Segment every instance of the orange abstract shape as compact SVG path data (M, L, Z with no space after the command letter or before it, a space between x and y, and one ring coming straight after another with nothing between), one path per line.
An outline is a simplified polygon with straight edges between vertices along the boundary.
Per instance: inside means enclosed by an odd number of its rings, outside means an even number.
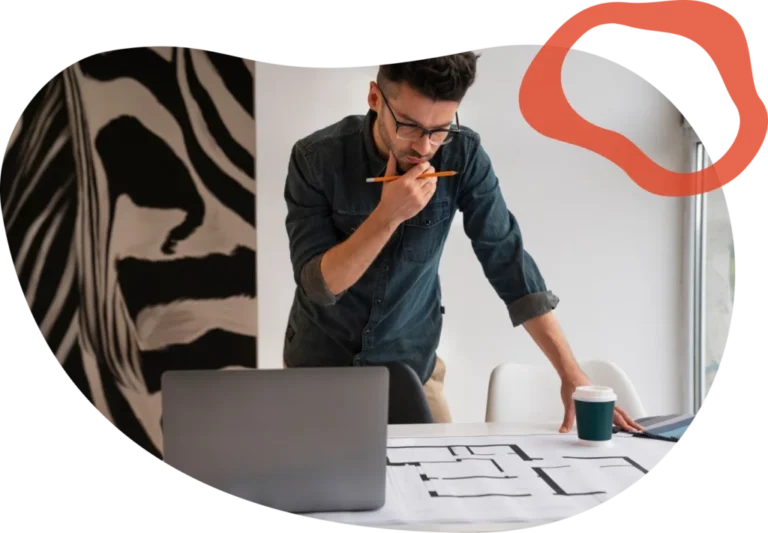
M709 4L688 0L672 0L652 3L605 3L588 8L575 15L557 30L537 54L523 78L519 99L521 111L527 122L542 135L588 149L610 160L624 170L634 182L647 191L658 195L674 197L702 194L718 188L734 179L750 164L762 145L768 126L768 116L754 84L746 39L738 22L726 12ZM561 70L568 51L588 30L604 24L618 24L640 29L670 33L685 37L699 44L712 58L739 113L740 125L735 141L722 158L702 172L681 173L668 170L655 163L631 141L617 132L599 127L583 119L568 103L561 82Z

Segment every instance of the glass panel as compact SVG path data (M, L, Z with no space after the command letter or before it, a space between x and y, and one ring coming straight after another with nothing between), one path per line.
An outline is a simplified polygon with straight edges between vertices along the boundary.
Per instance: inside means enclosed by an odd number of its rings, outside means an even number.
M704 323L705 339L705 395L709 391L720 364L729 330L734 295L735 273L734 248L732 230L724 193L720 188L707 194L705 217L705 288L704 309L705 319Z

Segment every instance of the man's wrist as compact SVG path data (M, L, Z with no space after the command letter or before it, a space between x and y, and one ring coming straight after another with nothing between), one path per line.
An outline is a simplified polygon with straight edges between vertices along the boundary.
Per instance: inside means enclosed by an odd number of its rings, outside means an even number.
M571 385L576 386L584 384L588 379L586 375L575 360L571 357L566 361L562 363L559 373L562 381Z
M393 215L385 213L381 208L381 203L372 212L368 219L374 230L384 232L390 235L393 234L400 223Z
M573 385L580 385L588 381L586 375L579 366L552 311L548 311L523 321L522 324L546 356L563 382ZM548 295L552 293L536 293L518 301L527 305L532 302L531 298L538 298L544 295ZM525 311L520 305L518 311Z

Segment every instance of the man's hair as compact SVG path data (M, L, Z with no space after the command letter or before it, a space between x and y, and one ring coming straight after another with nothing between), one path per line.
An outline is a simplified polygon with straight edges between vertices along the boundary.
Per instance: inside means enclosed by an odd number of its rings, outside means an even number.
M389 83L399 84L403 82L419 93L435 101L447 101L460 102L475 80L476 72L476 63L480 55L472 51L458 54L410 62L385 65L380 65L376 82L383 89Z

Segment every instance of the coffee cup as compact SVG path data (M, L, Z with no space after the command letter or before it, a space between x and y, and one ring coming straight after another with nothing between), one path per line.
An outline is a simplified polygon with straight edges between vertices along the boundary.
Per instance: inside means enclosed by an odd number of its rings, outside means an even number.
M610 387L594 385L577 387L573 395L578 440L584 444L594 446L608 446L612 444L614 410L616 402L616 395Z

